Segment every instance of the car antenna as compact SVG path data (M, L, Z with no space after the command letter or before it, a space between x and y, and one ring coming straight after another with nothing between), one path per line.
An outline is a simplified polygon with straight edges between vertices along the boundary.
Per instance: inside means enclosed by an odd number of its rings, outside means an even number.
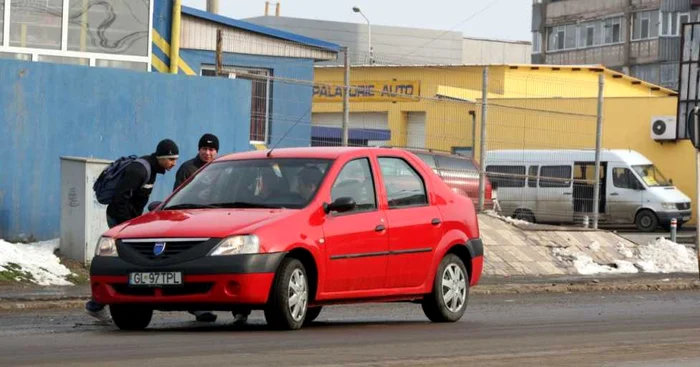
M268 152L267 152L265 157L270 158L272 151L276 148L277 144L279 144L294 127L311 111L311 106L305 113L305 114L300 117L285 133L277 142L276 144L272 146Z

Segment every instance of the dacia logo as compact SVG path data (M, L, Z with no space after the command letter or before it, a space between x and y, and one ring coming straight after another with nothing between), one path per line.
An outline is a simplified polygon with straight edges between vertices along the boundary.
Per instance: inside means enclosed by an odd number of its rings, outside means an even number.
M162 255L165 250L166 246L166 243L164 242L158 242L160 243L155 243L153 250L153 254L156 256Z

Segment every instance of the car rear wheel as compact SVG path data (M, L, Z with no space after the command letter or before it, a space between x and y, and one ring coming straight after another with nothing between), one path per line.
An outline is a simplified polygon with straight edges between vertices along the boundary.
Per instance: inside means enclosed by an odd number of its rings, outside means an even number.
M454 322L459 320L463 315L466 309L469 291L469 283L468 274L462 260L454 254L448 254L442 260L436 274L432 292L425 297L422 302L422 308L426 316L433 322Z
M286 330L295 330L300 328L304 323L305 317L307 313L308 295L308 282L305 269L303 265L299 260L292 258L285 258L280 265L274 280L268 303L264 311L265 318L269 326L275 329Z
M119 329L126 330L143 330L149 325L153 315L153 311L154 310L142 307L125 305L110 305L110 313L115 324Z

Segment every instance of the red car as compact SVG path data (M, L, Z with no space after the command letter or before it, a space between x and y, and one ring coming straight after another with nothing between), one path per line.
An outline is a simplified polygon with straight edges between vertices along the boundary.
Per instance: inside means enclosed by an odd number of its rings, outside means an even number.
M99 241L90 269L92 294L96 301L109 306L113 320L119 328L133 330L147 328L154 310L181 311L202 309L224 311L262 309L269 326L280 329L297 329L316 318L324 305L342 303L406 301L420 303L427 317L434 322L455 322L466 312L469 287L479 284L483 264L483 248L474 207L469 199L452 191L422 160L406 150L384 148L294 148L238 153L221 157L201 169L151 212L108 230Z
M408 149L415 154L425 162L457 193L471 198L475 207L478 207L479 169L478 163L473 159L469 157L458 154L429 150ZM485 180L484 199L484 209L493 209L493 200L492 202L493 189L492 184L486 176Z

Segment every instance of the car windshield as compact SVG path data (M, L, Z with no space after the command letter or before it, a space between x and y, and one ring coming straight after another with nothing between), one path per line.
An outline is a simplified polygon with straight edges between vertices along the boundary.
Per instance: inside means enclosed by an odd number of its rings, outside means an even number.
M640 176L647 186L652 187L672 186L671 184L659 170L653 165L636 165L632 166L636 173Z
M313 198L332 161L308 158L284 158L280 159L261 159L224 161L212 163L196 174L194 178L177 192L164 206L164 210L207 208L280 208L299 209L305 207Z

